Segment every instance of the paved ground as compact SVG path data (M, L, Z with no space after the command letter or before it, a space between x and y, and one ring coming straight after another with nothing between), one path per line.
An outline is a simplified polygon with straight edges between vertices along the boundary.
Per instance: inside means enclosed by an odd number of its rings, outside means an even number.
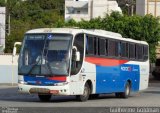
M3 107L41 107L39 108L46 107L54 108L61 107L103 107L126 107L159 107L160 105L160 100L159 102L160 96L160 82L158 81L154 81L154 80L149 84L149 88L146 90L142 92L134 93L132 93L130 98L126 99L122 99L114 98L116 97L112 94L101 95L98 99L90 100L89 100L86 102L78 102L75 98L74 96L62 96L52 97L52 100L49 102L40 102L37 96L38 95L21 94L17 93L17 88L16 86L12 87L8 86L0 86L0 106Z

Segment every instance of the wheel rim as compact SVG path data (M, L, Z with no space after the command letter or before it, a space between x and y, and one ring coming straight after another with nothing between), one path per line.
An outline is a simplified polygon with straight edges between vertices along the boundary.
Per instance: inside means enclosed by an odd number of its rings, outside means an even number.
M86 97L88 96L88 92L89 92L87 87L85 87L84 91L83 96Z
M128 85L126 87L126 95L129 95L130 89Z

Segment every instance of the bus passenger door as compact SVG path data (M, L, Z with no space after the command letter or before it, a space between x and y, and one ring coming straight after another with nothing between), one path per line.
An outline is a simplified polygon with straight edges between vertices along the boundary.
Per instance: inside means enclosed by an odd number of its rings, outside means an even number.
M82 86L83 82L81 79L81 74L79 73L81 70L83 62L84 54L84 34L78 34L77 36L76 34L74 41L72 49L72 53L71 68L70 84L70 88L71 94L79 94L83 91L82 88L84 88L79 86ZM78 57L80 58L77 58Z

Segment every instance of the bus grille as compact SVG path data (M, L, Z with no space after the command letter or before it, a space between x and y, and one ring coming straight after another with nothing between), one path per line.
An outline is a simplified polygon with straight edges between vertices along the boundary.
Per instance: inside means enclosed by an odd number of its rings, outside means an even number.
M41 94L46 93L50 93L50 90L46 88L32 88L28 91L31 93L43 93Z

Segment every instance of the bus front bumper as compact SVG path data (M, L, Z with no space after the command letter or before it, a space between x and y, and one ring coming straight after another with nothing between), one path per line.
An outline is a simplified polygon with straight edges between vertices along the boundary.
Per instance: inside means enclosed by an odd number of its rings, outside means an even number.
M70 95L69 88L69 86L68 85L60 86L40 86L30 85L22 84L18 84L18 91L21 93L37 94L45 94L60 95Z

